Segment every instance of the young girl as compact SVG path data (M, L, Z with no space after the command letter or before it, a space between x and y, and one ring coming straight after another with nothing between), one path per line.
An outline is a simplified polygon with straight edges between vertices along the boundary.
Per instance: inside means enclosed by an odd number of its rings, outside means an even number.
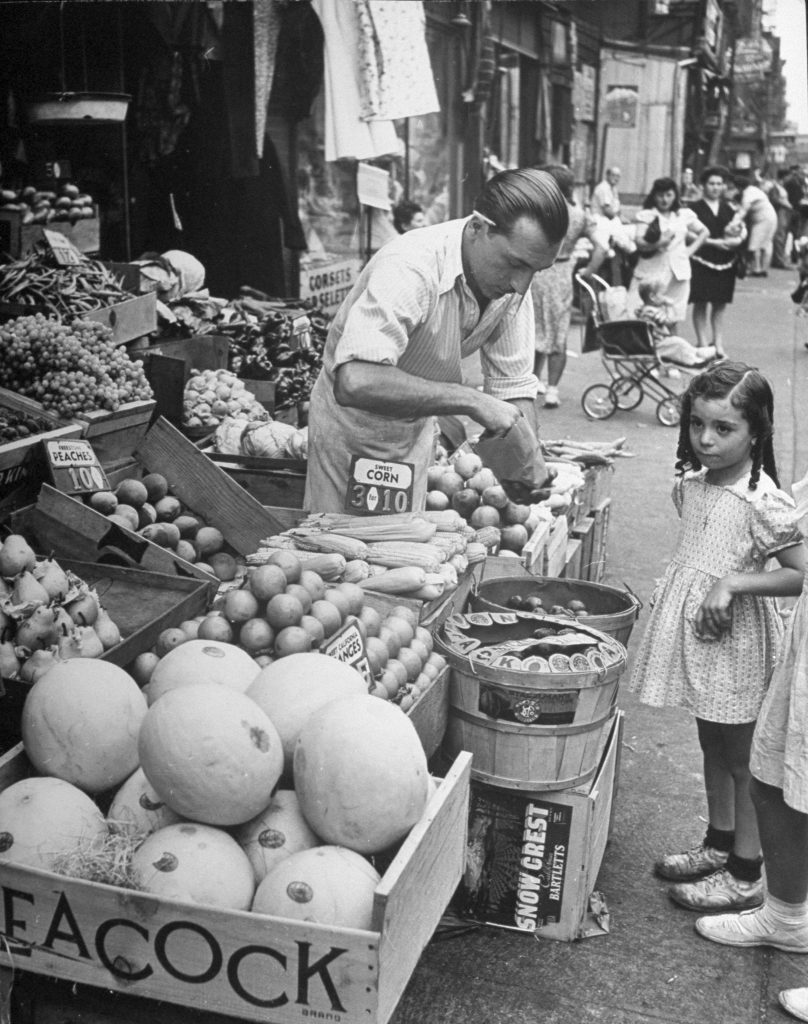
M753 910L698 919L695 927L701 935L718 943L742 947L769 946L791 953L808 954L808 761L805 756L805 741L808 734L808 574L799 600L792 611L782 649L755 728L750 759L751 793L757 814L766 871L766 891L763 906ZM780 1004L797 1019L808 1022L808 987L782 990L779 995ZM792 488L802 513L808 512L808 476Z
M694 377L684 395L673 500L681 519L678 547L656 591L653 610L635 664L631 686L646 704L684 707L695 716L703 759L709 822L703 842L687 852L662 856L655 866L658 874L677 883L668 892L677 903L694 910L740 909L757 906L762 900L759 835L749 793L749 757L752 732L784 629L773 597L799 594L802 585L803 551L792 499L779 489L772 444L773 397L769 384L759 372L740 363L722 362ZM773 555L781 567L765 572L765 563Z

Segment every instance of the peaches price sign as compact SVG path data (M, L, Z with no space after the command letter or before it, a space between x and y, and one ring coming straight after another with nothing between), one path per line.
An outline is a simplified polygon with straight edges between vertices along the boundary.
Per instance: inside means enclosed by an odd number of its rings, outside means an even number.
M53 486L67 495L90 493L109 490L109 482L94 450L88 441L79 439L53 440L44 442L47 463Z

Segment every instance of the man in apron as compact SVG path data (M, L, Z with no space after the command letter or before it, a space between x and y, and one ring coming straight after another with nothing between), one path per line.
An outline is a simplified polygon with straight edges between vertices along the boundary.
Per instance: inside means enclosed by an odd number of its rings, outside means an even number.
M494 435L524 435L522 416L536 433L535 410L537 382L533 372L533 314L529 288L533 275L553 264L568 225L567 204L552 176L534 169L504 171L487 182L470 217L420 229L390 241L370 260L335 316L325 346L322 369L311 395L309 418L309 455L305 507L310 510L380 515L423 509L425 501L427 469L434 458L435 416L466 415ZM484 381L482 391L462 383L461 360L479 350ZM547 473L536 443L535 485L540 487Z

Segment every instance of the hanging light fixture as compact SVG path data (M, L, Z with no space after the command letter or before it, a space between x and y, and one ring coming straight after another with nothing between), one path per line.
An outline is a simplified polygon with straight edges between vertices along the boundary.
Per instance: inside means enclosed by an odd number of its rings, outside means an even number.
M64 0L59 5L60 50L61 54L60 77L61 91L46 94L31 101L27 106L28 119L32 124L46 125L80 123L85 124L99 124L122 123L125 119L131 97L126 93L89 91L87 87L86 41L83 29L81 37L85 87L83 91L68 91L66 84L64 22Z
M469 28L472 24L465 10L466 5L464 2L459 4L459 8L456 14L450 19L450 23L457 28Z

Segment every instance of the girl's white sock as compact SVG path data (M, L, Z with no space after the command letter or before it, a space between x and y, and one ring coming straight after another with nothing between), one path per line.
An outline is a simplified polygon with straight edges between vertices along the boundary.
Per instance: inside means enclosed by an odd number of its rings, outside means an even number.
M796 904L783 901L774 897L767 892L764 904L760 912L762 918L771 924L791 928L808 924L808 900Z

